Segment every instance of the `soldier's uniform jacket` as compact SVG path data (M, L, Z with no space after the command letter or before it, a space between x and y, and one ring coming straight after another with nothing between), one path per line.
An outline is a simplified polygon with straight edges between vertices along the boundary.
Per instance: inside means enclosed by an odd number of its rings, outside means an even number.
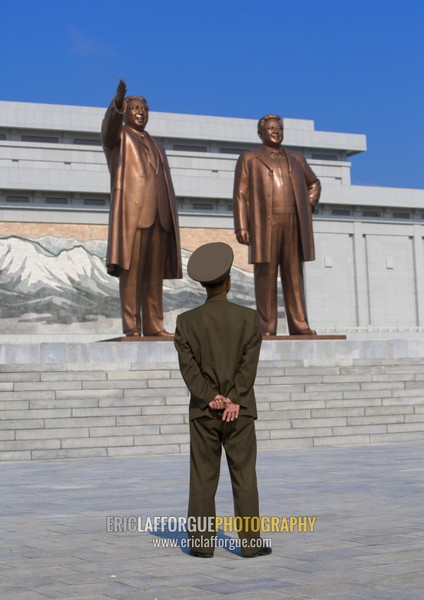
M175 344L179 357L180 370L191 395L189 414L190 420L206 415L216 418L216 412L209 409L208 404L218 393L228 397L232 402L240 405L240 416L257 417L256 403L253 386L255 380L262 338L256 311L230 302L222 295L208 298L204 304L177 317L175 336Z

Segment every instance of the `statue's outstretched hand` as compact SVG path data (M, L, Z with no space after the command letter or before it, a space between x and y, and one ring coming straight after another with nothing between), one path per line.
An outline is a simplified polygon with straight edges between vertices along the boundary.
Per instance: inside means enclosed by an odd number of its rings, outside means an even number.
M121 109L124 101L127 89L125 81L123 78L121 78L117 87L117 88L115 96L115 103L118 108Z

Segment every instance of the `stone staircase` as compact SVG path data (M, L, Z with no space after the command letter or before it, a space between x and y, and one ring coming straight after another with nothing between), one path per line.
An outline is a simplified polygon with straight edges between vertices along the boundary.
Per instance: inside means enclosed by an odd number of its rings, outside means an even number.
M188 422L188 394L178 369L176 353L171 342L124 343L88 344L16 344L0 345L0 460L24 460L187 453L189 449ZM255 389L259 416L256 426L259 450L346 444L389 443L424 439L424 340L348 341L264 341Z

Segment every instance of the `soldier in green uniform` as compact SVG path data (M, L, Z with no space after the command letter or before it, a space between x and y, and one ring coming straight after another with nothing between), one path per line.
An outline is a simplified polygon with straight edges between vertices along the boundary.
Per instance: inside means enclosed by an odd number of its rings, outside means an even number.
M219 479L222 445L225 449L232 485L235 517L259 518L259 505L256 474L256 439L254 421L257 417L255 396L253 390L262 339L258 316L254 310L230 302L226 299L231 286L230 271L233 260L233 250L226 244L218 242L201 246L191 256L187 269L189 276L206 288L207 298L204 304L177 317L175 336L175 346L178 352L180 369L191 395L189 411L190 429L190 488L188 518L215 518L215 496ZM242 557L253 557L272 553L270 548L262 545L259 532L248 527L239 532ZM189 531L190 554L199 557L212 557L214 531Z

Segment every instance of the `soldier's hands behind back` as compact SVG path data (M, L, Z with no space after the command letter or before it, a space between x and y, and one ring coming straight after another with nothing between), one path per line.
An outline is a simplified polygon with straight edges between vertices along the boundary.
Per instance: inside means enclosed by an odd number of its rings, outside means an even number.
M237 419L239 415L239 412L240 408L238 404L235 404L230 401L226 403L226 407L222 416L222 420L227 422L231 422Z

